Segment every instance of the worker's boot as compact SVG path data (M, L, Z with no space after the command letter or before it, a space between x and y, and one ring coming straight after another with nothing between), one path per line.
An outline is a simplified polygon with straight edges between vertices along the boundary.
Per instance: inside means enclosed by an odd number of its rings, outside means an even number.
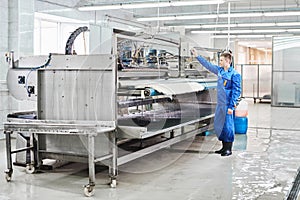
M224 150L221 154L221 156L230 156L232 153L232 142L224 142Z
M216 154L222 154L224 150L224 142L222 140L222 148L219 150L215 151Z

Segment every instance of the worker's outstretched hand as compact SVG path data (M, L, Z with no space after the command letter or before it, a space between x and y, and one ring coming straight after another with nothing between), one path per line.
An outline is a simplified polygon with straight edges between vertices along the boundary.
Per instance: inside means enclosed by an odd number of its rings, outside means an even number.
M198 55L197 50L194 48L193 48L190 50L193 56L197 57Z

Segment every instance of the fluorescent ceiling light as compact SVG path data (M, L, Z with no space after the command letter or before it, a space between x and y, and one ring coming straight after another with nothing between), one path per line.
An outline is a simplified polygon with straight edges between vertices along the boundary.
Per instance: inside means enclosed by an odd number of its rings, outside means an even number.
M105 10L126 9L131 9L148 8L167 7L171 7L171 6L175 7L180 6L189 6L202 5L221 4L225 2L224 0L206 0L202 1L200 0L198 1L166 1L149 3L145 2L146 3L126 3L105 5L101 5L89 6L79 7L78 10L82 11L86 11Z
M139 21L158 21L163 20L167 21L176 20L176 16L168 16L166 17L158 17L144 18L146 20L136 20Z
M279 33L286 32L289 30L285 29L275 29L273 30L252 30L252 33Z
M159 7L158 4L154 2L155 3L146 3L130 4L122 4L121 7L123 9L132 9L147 8L163 7L167 7L170 6L169 3L163 3L163 2L159 4Z
M191 16L189 15L185 15L183 16L175 16L175 19L180 20L195 19L212 19L217 18L217 15L195 15Z
M237 24L228 24L230 25L226 24L218 24L212 25L214 24L210 25L202 25L201 28L226 28L231 27L229 28L237 27ZM184 27L189 27L187 26L186 26Z
M278 26L299 26L300 24L300 22L279 22L275 24Z
M226 28L231 27L229 28L246 27L271 27L288 26L300 26L300 22L275 22L273 23L249 23L241 24L236 23L234 24L212 24L194 25L188 25L184 26L184 28L189 29L196 29L203 28L201 29L218 28Z
M274 36L275 35L231 35L230 38L235 39L250 38L270 38ZM217 38L221 39L224 38L228 38L228 35L213 35L215 36L211 36L211 38Z
M145 17L137 18L137 21L164 21L173 20L192 19L201 19L220 18L229 18L227 17L235 18L239 18L248 17L246 18L253 17L272 17L276 16L278 17L291 16L295 16L299 15L300 17L300 11L296 11L290 12L292 11L287 11L285 12L260 12L252 13L254 12L248 13L239 13L223 14L215 15L217 14L207 15L208 14L202 15L182 15L172 16L172 18L168 19L167 17L169 16L157 17Z
M260 12L256 12L258 13L237 13L223 14L219 14L218 17L221 18L226 18L230 17L234 18L245 17L260 17L264 16L264 13Z
M121 5L105 5L101 6L93 6L79 7L78 10L83 11L87 11L102 10L112 10L121 9Z
M243 24L237 24L236 28L237 27L261 27L272 26L276 26L276 23L247 23Z
M219 34L229 34L227 33L234 34L239 34L256 33L276 33L293 32L300 32L300 29L265 29L263 30L221 30L201 31L191 31L192 34L200 34L204 33Z
M165 21L182 20L199 19L212 19L217 18L217 15L184 15L180 16L170 16L156 17L142 18L138 18L137 21Z
M274 16L278 17L283 16L295 16L300 15L300 11L289 11L285 12L268 12L264 13L264 16Z
M288 29L287 32L300 32L300 29Z
M175 2L170 1L171 6L185 6L200 5L211 5L218 4L222 4L226 1L221 0L217 1L213 0L205 0L207 1L203 0L205 1L173 1Z

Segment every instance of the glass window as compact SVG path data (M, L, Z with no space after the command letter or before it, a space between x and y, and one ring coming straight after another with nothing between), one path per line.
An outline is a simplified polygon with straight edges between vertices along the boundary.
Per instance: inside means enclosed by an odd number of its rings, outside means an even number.
M34 32L34 55L47 55L50 53L56 53L65 54L65 49L66 43L70 35L78 28L87 25L85 24L68 22L64 17L60 22L58 17L51 17L51 15L43 15L42 19L39 14L35 17ZM89 32L85 32L79 34L74 41L72 49L78 54L89 54Z
M271 105L278 106L300 107L300 59L299 55L300 47L300 36L292 36L290 37L273 37L273 74L272 90L273 88L272 97L273 100Z

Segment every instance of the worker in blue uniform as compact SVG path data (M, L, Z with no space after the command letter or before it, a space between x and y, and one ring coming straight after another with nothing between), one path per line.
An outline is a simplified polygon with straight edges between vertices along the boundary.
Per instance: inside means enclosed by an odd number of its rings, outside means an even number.
M220 57L219 66L213 64L209 62L204 58L197 53L196 49L192 48L191 52L204 67L210 71L218 76L217 85L217 104L215 112L214 124L214 128L217 136L220 141L222 141L222 148L214 152L223 156L228 156L232 154L232 145L234 141L234 136L235 132L234 127L234 118L233 113L236 106L241 93L241 75L231 66L232 58L231 53L227 52L222 53Z

